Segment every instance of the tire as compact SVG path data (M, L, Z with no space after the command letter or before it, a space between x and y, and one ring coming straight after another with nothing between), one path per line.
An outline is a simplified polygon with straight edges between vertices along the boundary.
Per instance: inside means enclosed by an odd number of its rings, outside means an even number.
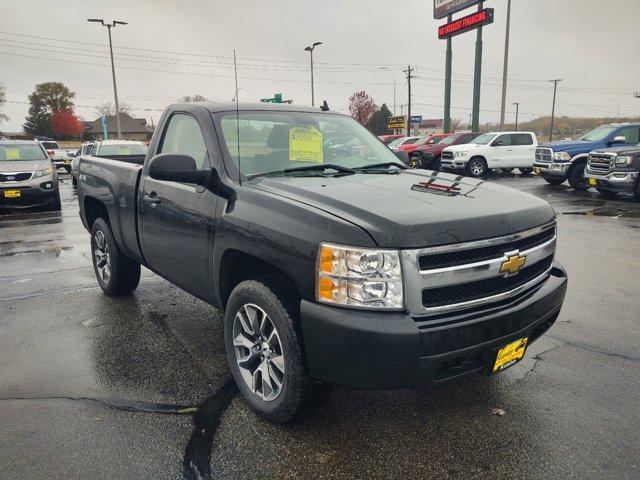
M596 190L600 193L599 194L606 198L612 199L617 197L617 193L614 191L597 187L596 186Z
M590 188L587 182L584 177L584 172L586 165L582 163L572 167L568 173L568 180L571 187L577 190L586 190Z
M228 359L234 378L244 399L258 414L276 423L287 423L299 417L310 405L314 385L305 368L302 338L297 310L298 299L275 277L263 277L256 280L247 280L236 286L229 297L224 318L225 341ZM263 372L267 373L268 383L264 381Z
M560 185L565 182L566 179L562 178L563 179L557 178L549 178L543 177L546 182L552 185Z
M53 211L60 211L61 209L61 202L59 189L56 189L53 200L52 201L48 206L48 210Z
M533 169L531 168L520 168L518 169L522 175L530 175L533 171Z
M466 172L468 176L473 177L480 177L485 176L488 172L487 163L483 158L479 157L473 157L468 161L466 168Z
M633 191L634 195L638 201L639 199L640 201L640 177L637 181Z
M433 162L432 169L434 171L441 171L441 157L439 156L435 158Z
M504 173L509 173L513 172L514 168L501 168L500 170Z
M73 176L72 177L72 185L75 187L77 187L77 181L78 183L77 177Z
M91 252L95 275L102 290L108 296L114 296L130 294L139 284L141 268L140 264L126 257L119 252L109 225L103 218L98 218L94 223L91 230Z

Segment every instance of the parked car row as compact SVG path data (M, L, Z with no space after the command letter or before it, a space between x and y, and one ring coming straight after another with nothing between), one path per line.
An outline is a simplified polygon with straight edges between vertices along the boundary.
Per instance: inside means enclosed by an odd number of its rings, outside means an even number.
M620 192L634 193L640 200L640 124L612 124L599 127L585 134L576 140L565 140L539 145L534 132L493 132L482 134L475 132L461 132L423 137L395 137L388 145L394 152L408 152L410 167L459 172L472 177L483 177L493 170L511 171L517 169L524 175L534 172L550 184L559 185L567 181L572 188L581 190L594 187L605 196L611 197Z

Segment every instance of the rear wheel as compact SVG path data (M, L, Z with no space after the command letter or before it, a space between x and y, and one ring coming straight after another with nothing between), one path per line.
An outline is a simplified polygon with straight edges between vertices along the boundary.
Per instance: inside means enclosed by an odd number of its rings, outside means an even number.
M597 187L596 188L596 189L603 197L608 198L615 198L617 195L618 194L614 191Z
M581 163L572 167L569 171L568 175L568 179L570 186L577 190L585 190L590 188L584 176L585 164Z
M530 175L533 171L533 169L531 168L519 168L520 173L523 175Z
M109 224L103 218L98 218L93 224L91 232L91 250L94 269L97 280L104 293L109 296L123 295L131 293L138 286L141 269L140 264L126 257L120 253L117 247Z
M313 383L305 369L298 315L294 295L276 279L269 277L256 280L247 280L236 286L230 296L225 313L225 341L229 363L240 392L248 404L261 415L274 422L285 423L292 420L305 410L309 403L313 389Z
M552 185L560 185L565 182L565 179L563 178L551 178L543 177L546 182Z
M474 177L481 177L487 174L488 169L486 161L480 157L475 157L470 159L467 165L466 169L469 176Z

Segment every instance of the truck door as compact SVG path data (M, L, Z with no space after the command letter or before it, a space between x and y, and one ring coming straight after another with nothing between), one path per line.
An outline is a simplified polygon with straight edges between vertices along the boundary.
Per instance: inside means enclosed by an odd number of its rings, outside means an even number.
M142 188L140 214L143 253L150 267L155 271L187 291L202 298L209 298L212 293L211 272L216 196L214 192L195 185L176 182L156 180L144 174ZM199 169L211 168L210 153L216 146L210 144L208 149L201 123L212 122L207 127L213 132L212 120L203 116L199 119L188 113L174 112L165 124L165 129L154 153L180 153L193 156Z
M512 144L512 148L516 162L515 167L532 168L535 157L535 145L531 134L524 133L520 134L511 134Z
M487 160L489 168L510 168L515 167L514 153L512 147L511 134L504 134L499 136L491 143L491 155L488 156Z

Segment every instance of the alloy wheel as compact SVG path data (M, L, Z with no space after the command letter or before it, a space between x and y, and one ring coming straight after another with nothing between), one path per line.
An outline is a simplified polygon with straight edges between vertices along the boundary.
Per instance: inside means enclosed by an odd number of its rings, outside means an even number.
M282 391L285 371L285 361L282 349L282 345L275 325L265 311L255 304L245 304L237 311L233 325L233 343L236 361L242 377L246 385L256 396L265 401L271 401L276 399Z
M111 260L108 246L103 232L97 231L93 240L94 247L93 252L94 262L99 275L102 281L106 284L108 283L111 276Z
M483 166L482 166L481 162L476 160L471 163L470 168L471 173L475 176L479 176L483 174L484 170Z

